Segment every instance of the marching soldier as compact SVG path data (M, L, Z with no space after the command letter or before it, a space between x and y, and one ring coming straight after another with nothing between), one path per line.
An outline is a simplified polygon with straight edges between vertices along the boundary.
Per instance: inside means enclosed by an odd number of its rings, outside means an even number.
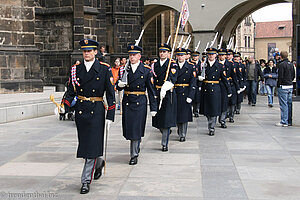
M231 89L227 81L226 76L226 72L224 69L224 65L216 60L217 52L216 48L206 48L208 58L205 69L205 77L199 75L198 79L203 82L201 93L200 113L206 115L208 122L209 136L213 136L215 133L215 127L217 116L221 116L221 92L220 81L222 81L226 89L229 97L231 94Z
M124 95L122 105L123 112L122 113L122 120L123 136L128 140L130 140L130 154L131 158L128 165L133 165L137 164L139 155L140 149L141 138L144 137L146 120L147 116L147 105L146 88L150 105L150 111L152 116L155 116L157 112L157 102L156 104L154 85L153 75L151 71L151 67L145 65L140 61L141 57L142 48L138 46L129 45L127 49L128 49L130 63L128 67L127 84L122 82L120 78L118 81L117 88L119 90L124 90Z
M178 70L177 82L175 84L175 89L177 97L177 120L178 134L180 138L179 142L185 142L186 138L188 123L192 121L192 108L191 104L195 94L196 84L196 73L195 66L190 62L185 60L185 55L186 57L187 52L184 48L179 48L175 50L177 60Z
M158 44L159 51L159 55L160 59L154 64L154 83L156 91L156 96L158 97L157 101L159 106L156 116L152 118L152 126L158 128L162 133L162 139L161 143L162 147L162 151L164 152L168 151L168 146L170 131L170 127L176 127L177 117L177 102L176 93L173 87L177 79L178 67L175 61L169 59L168 57L171 50L170 46L166 44ZM171 61L169 71L168 70L168 65Z
M232 96L229 98L227 114L230 123L234 123L234 117L235 107L237 103L237 93L240 89L238 82L237 72L238 70L236 66L233 61L233 50L229 49L228 48L226 58L229 65L231 69L231 80L229 77L229 83L231 87L232 92Z
M196 86L195 95L193 101L193 111L194 117L199 117L200 102L201 96L201 88L202 82L197 79L196 80ZM192 61L191 61L195 66L197 77L201 75L201 63L199 59L200 53L201 52L195 51L193 52L192 53Z
M231 88L232 93L232 97L228 97L228 94L225 86L222 81L220 84L221 88L221 99L222 103L221 108L221 116L219 116L219 123L221 124L221 128L227 128L226 123L226 119L229 102L230 101L234 98L234 95L236 98L236 91L234 83L236 83L237 85L236 72L234 67L232 64L232 60L231 62L227 60L226 59L227 50L225 49L219 49L218 52L219 62L223 64L225 68L224 68L226 72L226 77L229 84Z
M76 95L78 98L75 108L75 119L78 135L78 140L79 142L77 152L77 158L85 158L85 162L81 179L82 185L80 193L85 194L89 192L92 179L94 172L94 180L99 179L102 173L102 169L106 162L100 157L103 155L104 131L104 126L109 127L112 121L114 120L115 108L114 84L111 70L108 64L101 62L95 59L97 52L98 42L88 39L86 39L79 42L83 51L83 56L84 60L80 64L72 66L70 82L65 102L72 102L72 101ZM106 93L106 97L108 104L107 113L105 119L105 107L103 101L104 92Z
M247 80L246 73L246 67L241 61L241 54L239 52L235 52L237 53L234 53L234 63L237 67L237 75L239 83L240 89L238 92L237 99L237 103L235 108L235 112L236 114L240 114L241 104L243 102L243 98L244 94L243 91L245 90L246 86L246 78Z

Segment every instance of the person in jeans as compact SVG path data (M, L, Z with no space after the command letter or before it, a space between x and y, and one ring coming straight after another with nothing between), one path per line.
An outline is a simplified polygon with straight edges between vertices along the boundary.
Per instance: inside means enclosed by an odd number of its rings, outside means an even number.
M275 125L277 126L284 127L291 126L292 124L292 100L293 84L293 80L295 77L295 70L293 65L288 59L288 53L287 51L283 51L280 53L282 61L278 64L278 83L277 81L278 93L279 102L281 113L281 120L280 122Z
M258 79L259 76L262 81L263 79L263 74L262 72L259 64L255 62L253 56L250 56L249 59L249 63L246 67L247 75L247 84L248 104L254 106L256 105L257 85Z
M260 95L266 95L268 94L264 80L262 80L264 79L260 80L259 84L260 86ZM261 71L265 71L264 70L266 67L266 61L263 59L262 59L258 62L260 62Z
M274 65L274 61L273 60L269 60L267 64L267 66L263 71L264 76L265 80L265 83L268 94L268 105L269 107L273 107L273 99L276 85L277 85L278 72L278 68Z

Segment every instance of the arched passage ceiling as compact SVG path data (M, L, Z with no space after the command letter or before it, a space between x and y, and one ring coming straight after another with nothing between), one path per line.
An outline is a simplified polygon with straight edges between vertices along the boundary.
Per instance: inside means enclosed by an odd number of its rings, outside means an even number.
M240 22L247 16L253 12L265 6L278 3L291 2L293 0L225 0L188 0L190 15L189 22L192 27L194 32L210 32L217 31L223 34L225 40L227 40L234 31ZM151 19L151 17L155 16L162 12L170 9L174 9L180 11L182 1L178 0L144 0L145 10L145 23Z

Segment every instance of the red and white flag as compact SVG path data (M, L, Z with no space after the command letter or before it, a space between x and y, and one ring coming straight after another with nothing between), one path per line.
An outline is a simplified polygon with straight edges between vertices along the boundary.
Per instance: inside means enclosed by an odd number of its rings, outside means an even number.
M181 25L182 29L184 28L188 20L189 16L189 11L188 7L187 0L183 0L182 7L182 12Z

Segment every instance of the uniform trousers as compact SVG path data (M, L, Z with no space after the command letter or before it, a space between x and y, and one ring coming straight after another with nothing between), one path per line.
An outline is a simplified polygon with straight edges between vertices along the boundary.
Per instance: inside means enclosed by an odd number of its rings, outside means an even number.
M200 104L201 103L193 102L193 114L199 114Z
M170 128L161 128L160 130L162 134L162 138L161 143L162 146L168 146L169 137L170 133Z
M217 117L215 116L211 117L213 116L206 116L208 121L208 127L209 131L214 131L215 130L216 120L217 122Z
M86 158L85 161L84 167L82 172L81 181L82 185L84 183L89 183L89 185L92 181L93 175L95 169L99 168L104 160L100 157L96 157L98 158L92 159Z
M229 105L228 108L228 112L227 110L228 114L228 118L230 119L233 119L234 117L235 105Z
M237 103L235 109L236 111L240 112L241 108L241 103Z
M130 154L131 158L136 157L139 155L140 148L140 144L141 140L130 140Z
M226 124L226 119L227 111L224 112L222 112L220 117L219 115L219 123L222 124Z
M184 137L185 139L187 132L188 122L184 123L179 123L177 124L178 128L178 134L180 137Z

